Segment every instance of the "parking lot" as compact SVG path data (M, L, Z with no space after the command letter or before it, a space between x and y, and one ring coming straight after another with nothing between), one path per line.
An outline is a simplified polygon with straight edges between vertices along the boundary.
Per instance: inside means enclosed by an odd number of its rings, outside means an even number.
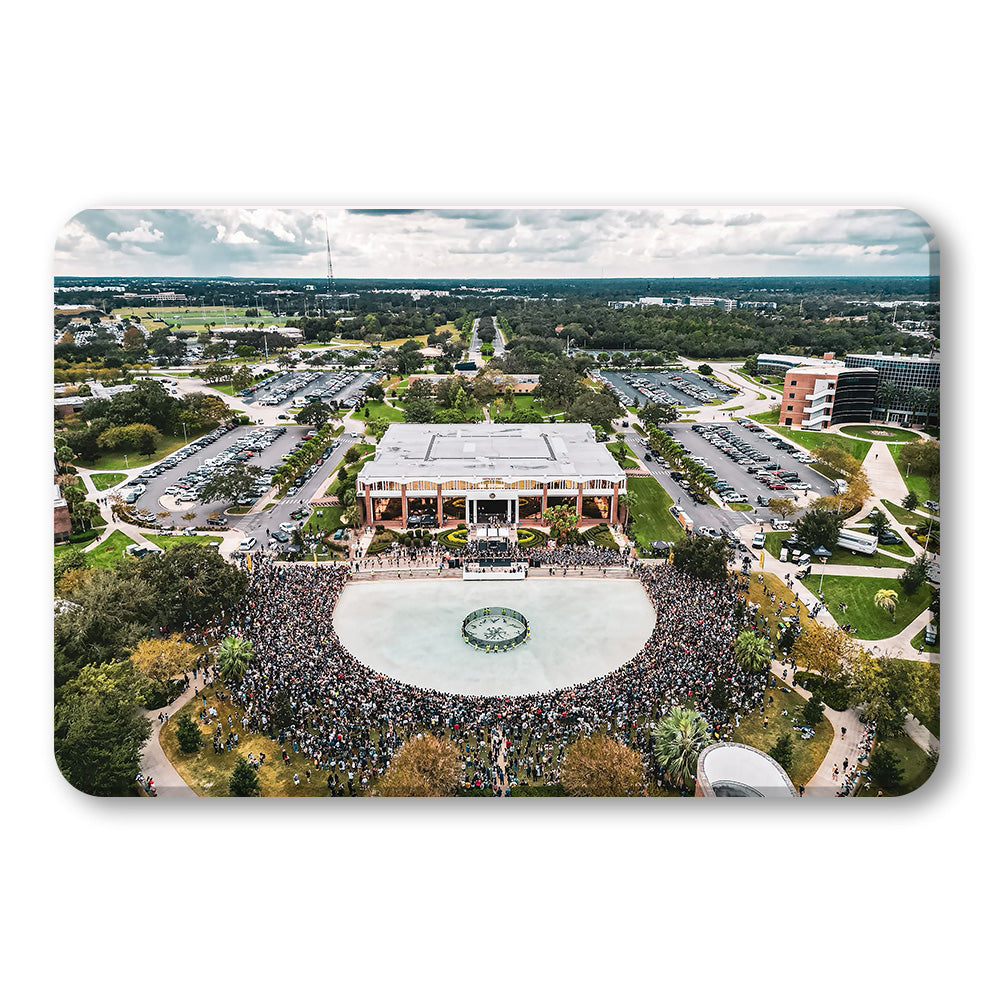
M681 473L672 474L669 464L659 462L648 452L648 445L636 434L626 434L626 440L674 502L673 507L682 509L694 522L695 530L702 528L731 531L744 525L772 518L766 506L758 502L758 497L768 501L775 496L795 496L803 508L814 495L830 495L832 488L830 482L795 456L808 454L792 444L792 451L780 449L776 445L785 441L766 428L760 433L755 433L733 421L722 422L670 425L674 439L686 448L690 457L703 459L707 469L730 488L736 496L746 496L746 501L753 509L745 511L696 502L692 493L680 485ZM788 486L792 477L801 481L804 486L794 490ZM729 449L729 454L711 441L715 437ZM781 483L784 488L768 489L766 482ZM785 479L779 479L779 473L786 473Z
M358 439L346 432L332 442L326 456L306 471L300 485L291 487L285 497L276 501L271 509L244 515L223 515L230 503L220 500L205 504L197 500L197 489L214 473L237 463L252 465L264 470L253 492L240 499L240 506L251 506L271 490L270 478L284 460L313 430L309 426L269 427L238 425L231 429L217 431L191 442L188 446L118 487L118 491L127 498L130 490L138 484L146 489L133 503L136 510L149 509L144 521L150 530L168 524L183 525L182 514L192 510L197 516L189 525L210 526L212 517L226 516L226 523L219 526L240 530L264 544L281 523L289 521L292 512L308 506L308 501L337 465L347 448ZM171 517L157 517L167 511Z
M644 371L635 372L621 371L601 371L595 373L595 377L612 387L618 394L623 404L631 406L638 397L640 408L652 400L665 405L673 404L685 407L705 404L717 399L726 400L737 394L737 390L688 370Z
M321 399L326 402L351 403L362 396L365 388L372 382L382 377L380 372L331 372L299 371L276 374L271 376L240 395L243 402L272 406L292 404L301 406L316 399Z

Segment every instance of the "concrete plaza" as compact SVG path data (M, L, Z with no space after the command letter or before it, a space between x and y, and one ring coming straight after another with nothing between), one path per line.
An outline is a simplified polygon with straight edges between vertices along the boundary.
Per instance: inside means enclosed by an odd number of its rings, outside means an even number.
M655 624L655 613L640 582L630 579L604 579L542 576L521 581L465 581L450 579L350 582L341 595L332 622L345 646L366 665L399 680L435 690L471 695L503 695L530 694L588 681L621 666L643 647ZM530 622L530 639L522 645L503 653L487 653L463 642L460 623L468 612L485 607L510 607L523 613Z

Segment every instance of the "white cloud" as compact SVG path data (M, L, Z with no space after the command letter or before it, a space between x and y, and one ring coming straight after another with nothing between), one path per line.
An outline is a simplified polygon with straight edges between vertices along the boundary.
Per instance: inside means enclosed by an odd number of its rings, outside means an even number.
M257 244L259 241L248 235L238 228L228 233L226 226L217 224L216 227L216 235L212 242L221 244L238 245Z
M108 233L106 238L110 241L122 243L153 243L163 241L164 233L158 229L154 229L150 221L140 219L136 228L126 232L114 232Z

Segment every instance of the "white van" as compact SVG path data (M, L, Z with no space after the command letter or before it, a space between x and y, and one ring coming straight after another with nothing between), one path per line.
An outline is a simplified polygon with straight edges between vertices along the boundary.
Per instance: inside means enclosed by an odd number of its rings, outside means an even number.
M249 537L241 542L238 549L243 552L248 552L254 548L257 543L257 537Z
M834 482L834 490L835 494L842 494L847 492L848 486L846 481L842 479L836 479Z
M777 531L785 531L791 529L791 523L788 521L775 518L770 521L772 528Z

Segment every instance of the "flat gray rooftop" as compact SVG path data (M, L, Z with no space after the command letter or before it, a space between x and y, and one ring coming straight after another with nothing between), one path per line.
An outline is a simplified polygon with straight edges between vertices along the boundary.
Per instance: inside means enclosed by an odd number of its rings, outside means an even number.
M416 424L392 423L378 446L374 458L364 466L358 480L360 484L403 478L455 478L465 476L492 477L508 479L537 476L576 479L623 479L623 472L605 446L597 442L590 424Z
M366 665L397 680L450 693L477 695L508 695L531 694L591 680L623 665L643 647L655 626L655 612L638 580L542 577L520 581L402 580L348 583L339 599L332 623L345 646ZM487 653L463 642L461 624L468 612L485 607L510 607L523 613L530 622L530 638L522 645L503 653Z

